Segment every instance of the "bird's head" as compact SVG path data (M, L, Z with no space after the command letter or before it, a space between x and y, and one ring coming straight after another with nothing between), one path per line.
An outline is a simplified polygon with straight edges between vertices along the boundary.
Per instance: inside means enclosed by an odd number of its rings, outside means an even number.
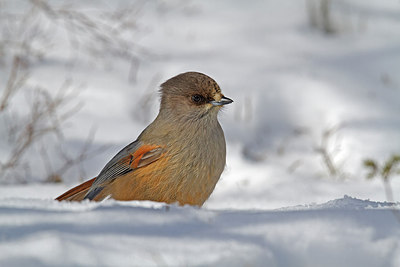
M216 118L218 112L222 106L232 103L233 101L223 95L219 86L212 78L204 74L196 72L187 72L178 75L168 80L161 85L161 100L160 113L163 112L175 118L186 118L192 120L196 120L210 116Z

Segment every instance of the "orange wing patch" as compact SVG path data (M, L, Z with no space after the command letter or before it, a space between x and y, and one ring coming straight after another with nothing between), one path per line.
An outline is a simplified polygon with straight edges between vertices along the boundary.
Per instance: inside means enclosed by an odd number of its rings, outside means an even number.
M163 150L160 146L150 145L144 145L140 147L134 152L134 153L130 155L130 159L129 164L133 170L134 169L139 168L147 165L159 159L162 154L163 154Z

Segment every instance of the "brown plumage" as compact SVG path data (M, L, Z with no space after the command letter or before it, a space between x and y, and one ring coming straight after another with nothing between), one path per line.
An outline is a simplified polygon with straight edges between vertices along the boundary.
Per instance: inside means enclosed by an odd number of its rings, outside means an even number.
M99 201L109 197L118 200L149 200L170 203L177 202L182 205L187 204L201 206L211 194L225 167L226 149L224 134L217 118L218 112L223 105L233 102L232 100L223 96L217 83L209 77L201 73L193 72L187 72L171 78L161 85L161 102L159 114L156 118L139 136L137 140L122 149L103 169L98 176L68 191L55 199L64 200L79 201L85 199Z

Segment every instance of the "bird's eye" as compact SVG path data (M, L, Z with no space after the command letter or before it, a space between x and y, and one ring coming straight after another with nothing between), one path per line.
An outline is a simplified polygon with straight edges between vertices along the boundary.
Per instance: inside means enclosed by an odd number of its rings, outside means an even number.
M196 94L197 95L193 95L192 98L191 98L194 103L199 104L203 103L205 99L204 98L203 96Z

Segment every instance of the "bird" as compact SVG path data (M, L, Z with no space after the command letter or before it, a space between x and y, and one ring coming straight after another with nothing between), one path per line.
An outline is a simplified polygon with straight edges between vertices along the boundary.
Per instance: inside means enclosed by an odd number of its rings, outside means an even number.
M200 72L186 72L173 77L162 83L159 90L161 97L159 113L154 120L141 133L136 140L125 147L110 160L100 172L98 176L73 188L56 198L59 201L80 201L84 200L101 201L109 198L122 201L143 200L162 202L170 204L202 206L212 193L226 165L226 143L223 130L218 120L218 114L222 107L234 101L223 95L219 86L214 79Z

